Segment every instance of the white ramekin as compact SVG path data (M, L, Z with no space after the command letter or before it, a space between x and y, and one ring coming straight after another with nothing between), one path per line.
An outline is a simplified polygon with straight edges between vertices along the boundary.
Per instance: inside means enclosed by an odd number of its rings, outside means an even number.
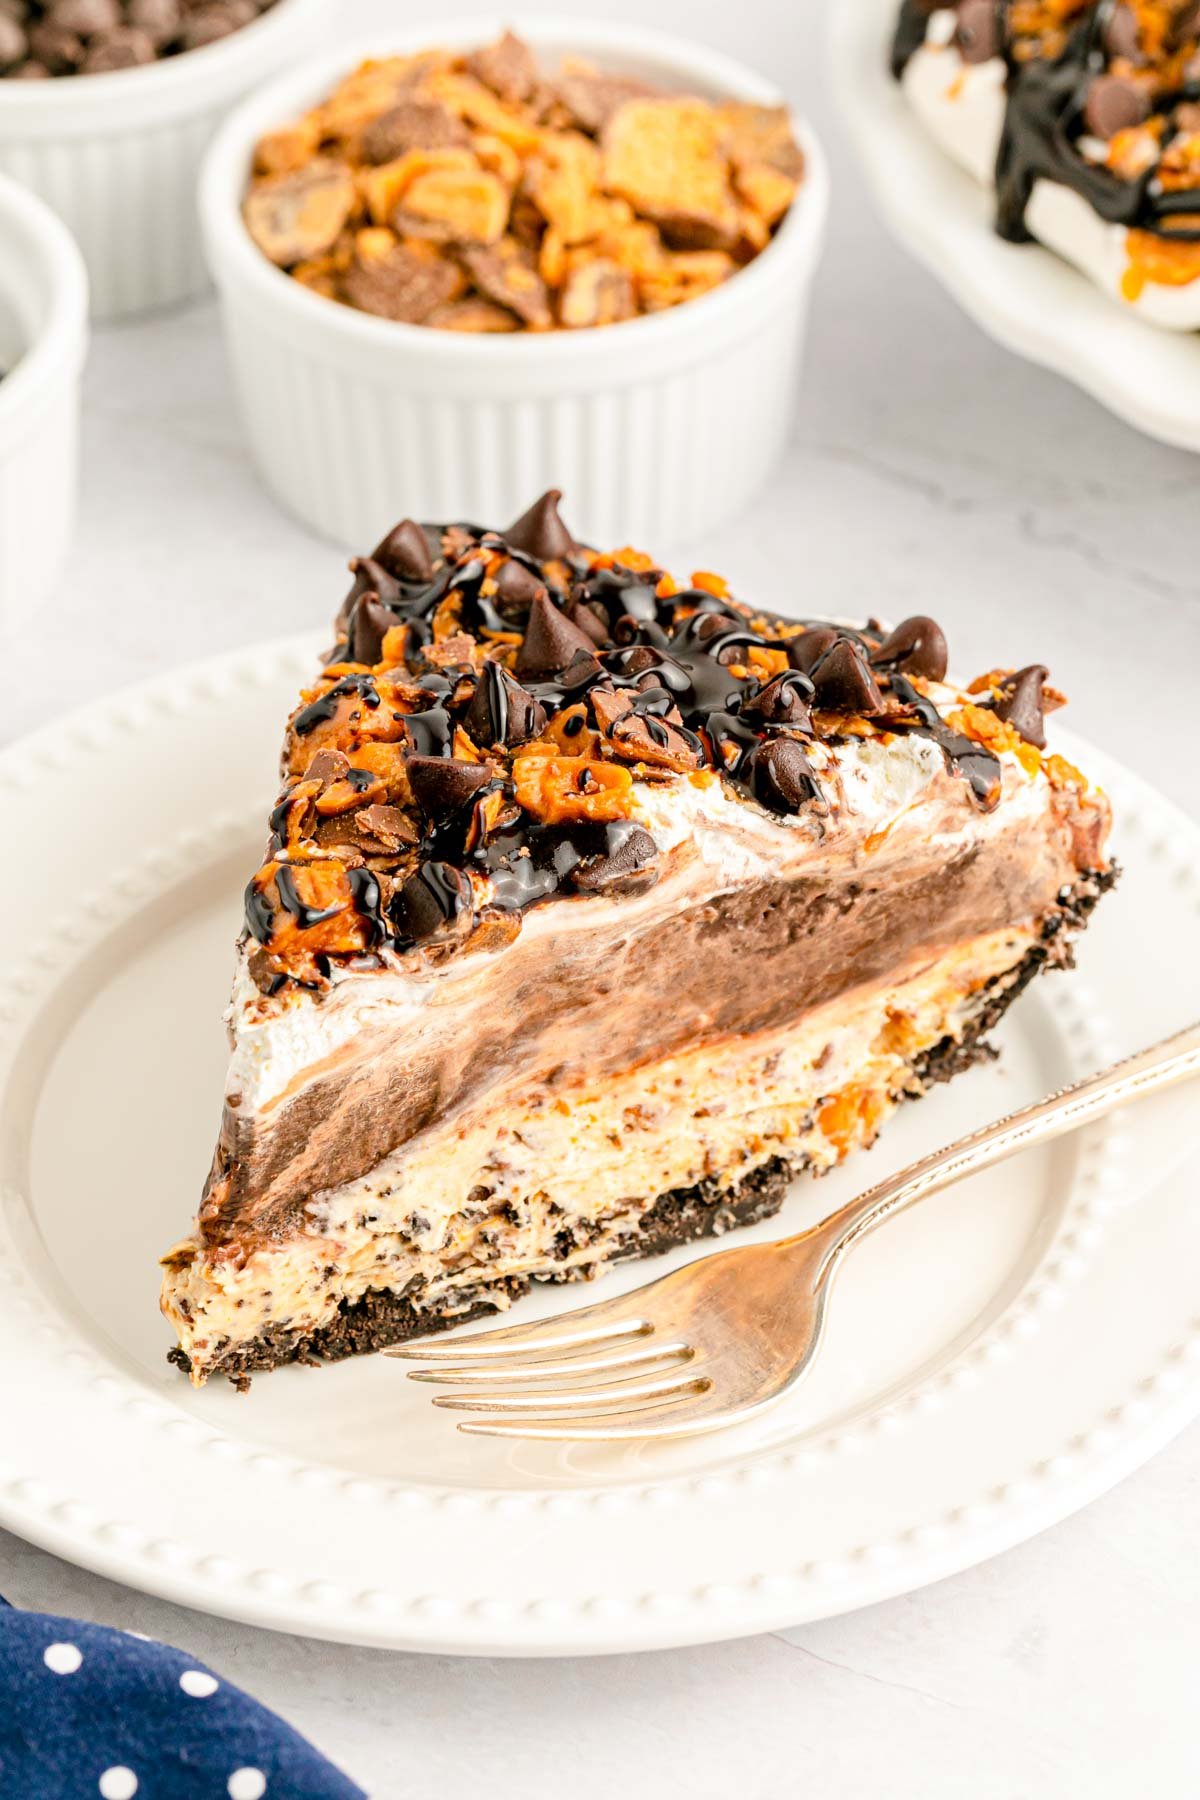
M77 239L89 270L94 314L109 319L184 300L205 288L206 278L195 214L195 185L203 155L223 116L261 80L309 54L325 40L337 0L278 0L277 6L253 24L209 46L133 70L36 82L0 81L0 170L30 187L55 210Z
M502 20L439 23L342 48L335 57L314 60L252 97L226 122L207 157L201 181L201 221L247 431L262 476L282 503L312 530L359 550L400 514L502 525L549 485L563 488L572 529L595 542L663 546L686 541L743 506L766 478L782 449L792 423L808 292L821 251L829 190L824 156L810 129L796 126L808 167L796 202L767 250L719 289L662 314L597 329L478 338L378 319L314 294L272 266L248 237L239 211L254 144L263 131L304 111L365 56L486 42L502 29ZM780 97L763 79L724 57L656 32L560 20L516 19L511 27L549 57L574 52L680 90L776 105Z
M66 229L42 203L7 178L0 176L0 429L0 624L22 619L45 599L60 574L74 526L77 482L80 382L87 344L87 279L81 256Z

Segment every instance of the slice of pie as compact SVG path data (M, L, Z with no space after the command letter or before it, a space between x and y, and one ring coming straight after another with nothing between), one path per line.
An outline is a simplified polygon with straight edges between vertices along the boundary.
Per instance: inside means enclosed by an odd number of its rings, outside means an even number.
M1071 764L1045 749L1043 713L1059 701L1041 666L994 670L964 690L947 681L945 639L929 617L891 629L781 619L732 596L723 579L702 572L683 584L632 549L602 555L572 540L549 493L506 532L402 523L354 571L334 650L289 721L266 861L250 881L230 1021L233 1051L219 1143L194 1232L164 1258L163 1308L179 1338L172 1357L197 1382L363 1351L507 1307L536 1281L566 1281L771 1215L798 1172L822 1173L874 1137L893 1108L989 1053L982 1037L1038 969L1070 962L1070 939L1110 880L1107 801Z

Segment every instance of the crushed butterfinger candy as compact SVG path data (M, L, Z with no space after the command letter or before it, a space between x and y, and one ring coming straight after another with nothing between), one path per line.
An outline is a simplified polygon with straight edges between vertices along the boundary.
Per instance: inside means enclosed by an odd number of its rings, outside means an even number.
M712 291L765 249L795 200L805 167L786 109L671 94L572 57L549 73L522 41L507 31L497 42L463 54L437 50L365 62L304 117L275 126L257 144L242 213L251 238L271 261L316 294L389 320L481 334L592 328L662 311Z

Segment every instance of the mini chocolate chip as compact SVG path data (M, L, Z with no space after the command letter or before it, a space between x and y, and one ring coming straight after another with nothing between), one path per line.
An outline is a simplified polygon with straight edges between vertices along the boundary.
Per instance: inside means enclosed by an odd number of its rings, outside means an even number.
M515 672L519 680L548 678L565 670L581 652L594 659L593 641L561 612L544 591L532 602L523 641L517 654Z
M435 570L426 535L419 525L411 519L405 519L393 528L373 551L371 560L380 565L398 581L426 582L432 579Z
M180 36L182 28L182 11L178 0L127 0L126 10L128 23L146 32L160 50Z
M85 38L116 30L124 24L121 7L117 0L55 0L45 14L51 23L63 30L75 33Z
M26 34L18 22L4 13L0 13L0 70L20 63L26 55L28 44Z
M1046 744L1042 695L1043 686L1048 677L1048 669L1042 665L1030 665L1019 670L1005 681L1005 694L995 704L996 715L1011 724L1021 737L1039 749L1044 749Z
M800 670L790 670L773 678L741 706L740 716L772 725L785 725L805 730L811 729L810 701L813 693L813 682Z
M406 757L405 768L412 794L418 805L433 820L441 819L455 812L493 778L493 771L485 765L431 756L414 754Z
M862 652L848 639L841 637L822 656L811 672L817 706L840 712L873 713L882 710L883 700Z
M509 545L542 561L563 559L571 555L578 547L559 515L558 505L562 497L561 490L551 489L541 496L513 525L500 534Z
M44 19L30 27L29 44L33 57L56 75L69 73L81 65L85 53L83 41L78 35L57 26L50 19Z
M403 947L423 941L472 912L472 902L470 882L464 872L444 862L429 862L402 885L392 897L388 912L399 942Z
M876 667L890 669L940 682L947 675L948 653L945 637L935 620L925 615L915 615L900 622L871 655L871 663Z
M1109 139L1117 132L1140 124L1149 117L1151 106L1148 96L1137 84L1125 78L1108 74L1097 76L1091 83L1088 91L1084 115L1087 128L1099 138Z
M484 664L464 720L466 730L476 744L485 749L503 745L514 747L537 737L545 727L547 716L543 707L494 662Z
M748 767L752 792L761 805L776 812L791 814L821 797L815 773L801 745L789 736L767 739L757 745L751 754Z
M964 61L970 64L980 64L1000 55L1003 49L1004 39L996 0L964 0L958 9L954 41Z
M817 661L838 641L839 634L833 627L813 627L802 632L788 641L785 647L791 667L809 675Z
M378 595L373 591L366 591L355 603L349 622L347 646L347 660L372 666L378 664L382 656L383 642L387 632L400 622L395 614L381 604Z
M251 23L258 17L258 9L253 0L213 0L212 4L201 5L190 10L184 19L183 38L184 48L188 50L199 49L216 42Z
M154 42L146 32L130 27L122 27L98 36L92 40L83 63L83 72L89 74L103 73L144 66L157 60Z

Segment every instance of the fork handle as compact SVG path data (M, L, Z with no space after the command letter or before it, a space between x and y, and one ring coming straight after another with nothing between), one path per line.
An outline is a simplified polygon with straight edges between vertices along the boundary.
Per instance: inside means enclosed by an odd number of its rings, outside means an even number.
M899 1211L1029 1147L1052 1140L1101 1117L1127 1103L1200 1075L1200 1023L973 1133L924 1158L868 1190L812 1230L785 1241L789 1248L810 1241L818 1232L829 1244L816 1276L818 1285L853 1244Z

